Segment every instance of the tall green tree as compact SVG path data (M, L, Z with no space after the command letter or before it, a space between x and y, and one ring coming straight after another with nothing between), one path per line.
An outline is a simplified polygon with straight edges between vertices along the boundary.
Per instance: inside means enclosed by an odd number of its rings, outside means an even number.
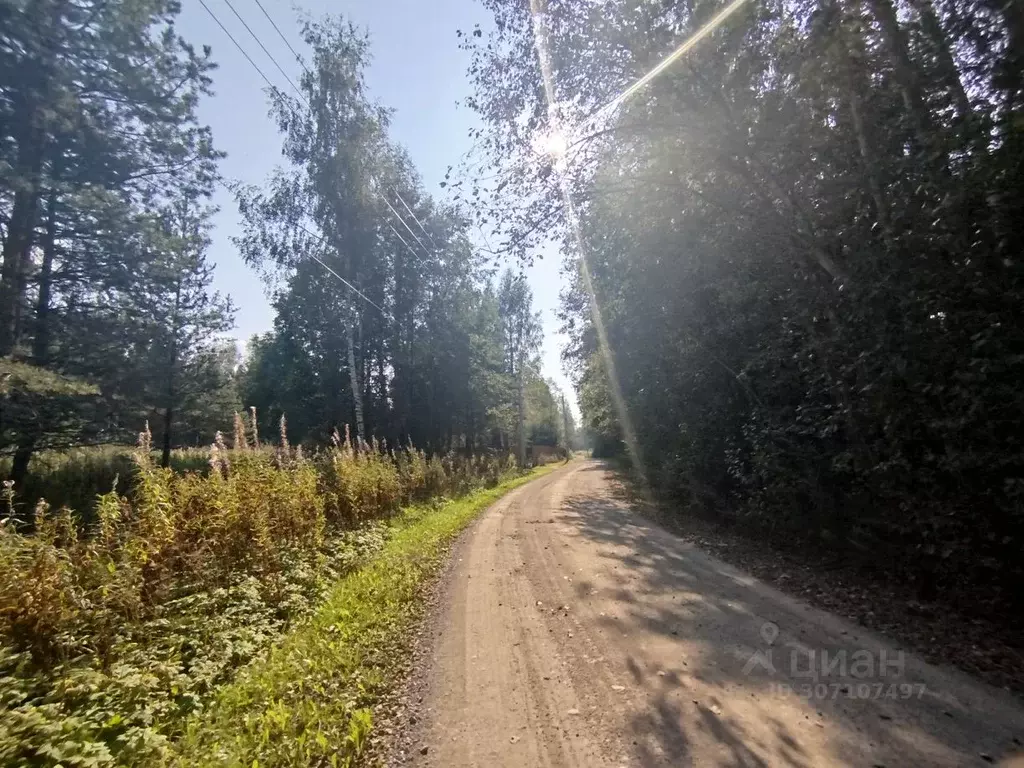
M527 382L535 370L541 342L541 326L539 314L534 312L532 304L532 293L522 274L516 274L510 269L503 272L498 290L499 315L501 319L505 362L507 374L515 381L516 397L516 431L519 461L525 463L528 438Z
M94 418L83 422L79 413L53 411L16 433L6 433L2 451L15 453L15 476L22 474L34 449L76 441L121 439L132 392L125 385L138 375L137 360L125 354L147 336L145 301L152 297L144 281L164 254L158 210L184 190L201 198L210 192L218 154L212 148L209 130L199 124L194 111L199 98L209 92L211 63L208 49L198 52L175 33L176 2L147 0L129 5L61 0L9 0L0 5L0 238L4 249L0 275L0 356L45 369L45 376L91 382L101 401ZM77 439L66 427L78 423Z
M389 114L366 97L363 75L368 53L366 39L340 18L306 23L303 35L312 53L300 85L301 99L272 92L271 102L282 132L286 165L263 186L237 190L246 230L237 243L248 262L266 268L276 287L274 332L251 342L241 378L244 397L270 420L287 411L293 436L319 442L348 423L360 439L372 434L394 443L408 441L439 450L508 447L508 415L517 408L511 368L507 368L506 329L501 297L469 239L467 217L460 209L441 207L427 196L406 153L388 138ZM539 328L530 327L530 344L539 342Z
M3 204L3 262L0 274L0 356L10 355L32 330L30 286L35 268L35 246L51 251L58 246L50 241L69 234L61 224L76 213L110 215L112 207L152 202L186 179L208 189L216 156L211 148L208 130L196 124L195 109L198 97L209 90L209 51L198 54L174 32L173 21L179 5L168 0L147 0L131 5L55 0L7 0L0 11L4 22L0 36L0 109L7 129L0 147L5 160L0 185ZM44 299L52 299L52 268L43 263L40 288Z
M499 315L501 319L505 366L508 373L516 377L522 367L535 366L542 339L541 322L539 313L534 311L532 292L523 275L515 273L511 268L502 273L497 295Z
M272 106L284 138L283 151L292 171L276 173L265 192L255 188L239 190L239 205L248 230L237 242L249 263L296 271L291 283L317 303L315 320L324 338L325 363L347 377L348 393L336 392L333 397L333 420L335 424L354 423L359 440L365 438L366 351L362 336L367 311L377 311L383 300L380 284L359 296L350 286L368 285L375 268L370 259L379 238L373 198L376 181L373 175L384 138L387 114L366 99L363 71L367 52L366 39L339 19L305 23L303 35L312 52L310 67L300 81L301 97L296 99L276 91L271 94ZM299 309L281 302L279 310Z
M182 197L164 212L162 225L167 255L155 263L150 277L152 291L146 304L147 324L153 331L146 346L137 349L143 376L137 394L142 403L154 405L160 413L157 434L162 452L162 466L169 466L171 450L175 442L175 429L183 413L195 410L199 401L231 386L233 372L226 368L225 348L217 346L233 325L233 308L231 302L212 290L213 266L206 260L211 210L199 208L194 198ZM207 426L210 439L218 429L226 429L227 422Z

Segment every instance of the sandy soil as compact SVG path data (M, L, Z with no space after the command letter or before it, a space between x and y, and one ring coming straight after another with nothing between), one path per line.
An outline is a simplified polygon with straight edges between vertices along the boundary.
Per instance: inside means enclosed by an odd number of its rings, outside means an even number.
M515 491L489 509L453 550L452 562L439 587L436 610L423 631L417 674L404 697L412 701L388 760L395 764L459 768L463 766L830 766L983 766L1007 760L1024 746L1024 708L1017 699L954 670L931 666L858 626L793 599L711 557L634 513L612 490L612 476L597 462L581 460Z

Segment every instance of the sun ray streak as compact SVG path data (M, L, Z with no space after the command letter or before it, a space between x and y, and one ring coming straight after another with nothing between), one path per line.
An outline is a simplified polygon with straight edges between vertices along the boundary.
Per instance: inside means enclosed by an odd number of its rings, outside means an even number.
M705 38L741 7L750 0L733 0L713 17L704 25L647 73L633 83L617 96L600 109L597 114L612 112L632 95L645 86L693 48L698 43Z
M599 351L602 357L609 380L609 389L630 457L637 472L645 479L646 475L634 429L621 391L612 353L594 288L583 242L582 231L572 198L567 172L564 163L556 163L556 170L561 194L564 200L566 216L579 255L581 274L588 298L592 321L597 334ZM552 134L563 136L557 111L547 35L546 18L541 7L542 0L531 0L532 25L548 108L549 128Z
M592 322L597 335L598 345L608 377L609 389L627 448L635 468L644 479L646 474L634 428L624 399L586 255L581 226L573 201L569 184L567 164L563 161L554 163L568 224L579 255L581 276L588 299ZM705 38L749 0L733 0L653 68L592 115L588 123L601 115L610 115L625 101L663 72ZM577 135L563 131L558 113L548 37L547 15L545 0L530 0L532 27L548 112L548 136L563 137Z

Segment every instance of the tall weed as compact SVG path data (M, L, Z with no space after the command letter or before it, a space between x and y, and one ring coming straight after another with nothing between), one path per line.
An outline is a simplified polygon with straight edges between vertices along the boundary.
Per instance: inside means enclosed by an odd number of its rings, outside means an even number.
M117 469L83 521L66 505L53 510L44 500L37 504L32 522L17 505L17 490L7 481L1 494L5 512L0 531L0 763L48 765L151 764L162 760L182 721L239 668L263 652L290 623L307 614L322 599L330 585L383 543L387 529L381 523L411 501L457 495L515 474L515 464L492 457L430 456L410 445L393 450L376 441L356 446L348 434L309 458L288 444L284 421L278 446L261 444L253 417L236 419L233 449L219 436L200 464L190 455L186 472L157 466L147 432L143 432L127 466L115 452Z

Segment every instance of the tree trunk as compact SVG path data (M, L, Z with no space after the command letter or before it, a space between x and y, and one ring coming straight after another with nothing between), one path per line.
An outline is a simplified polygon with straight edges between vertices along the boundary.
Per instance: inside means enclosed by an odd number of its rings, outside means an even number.
M363 413L362 391L360 386L355 354L355 321L349 324L347 331L347 345L349 374L352 393L355 418L356 434L360 448L365 440Z
M52 273L56 249L56 221L57 197L55 189L51 189L48 197L46 229L43 247L43 259L39 275L36 307L35 330L32 347L32 358L38 365L46 365L48 360L51 330L50 326L51 312Z
M888 215L889 211L887 198L879 177L878 168L871 147L863 117L860 98L857 88L852 84L850 88L849 103L850 111L859 151L864 167L864 171L869 193L875 206L877 219L887 246L892 243L892 233Z
M868 78L864 71L865 43L859 31L843 21L839 24L838 32L842 62L843 78L853 129L862 163L866 187L876 212L876 216L886 247L892 246L893 236L889 216L889 203L881 176L880 165L877 161L865 119L862 99ZM889 0L868 0L872 3L886 4Z
M34 452L34 445L22 445L15 451L12 461L11 479L14 483L16 489L24 483L30 460Z
M369 435L375 434L375 428L372 385L373 377L372 362L365 352L366 346L360 323L358 343L359 348L364 351L359 362L360 374L362 385L362 401L364 405L364 428Z
M31 137L28 145L22 145L19 150L18 174L20 183L15 193L6 239L3 249L3 263L0 269L0 357L10 355L17 344L26 284L25 272L29 263L37 214L43 151L43 137L41 132ZM37 122L35 118L29 118L33 123Z
M571 453L572 449L572 437L571 433L569 412L567 408L564 392L561 395L561 405L565 448L568 453Z
M25 80L20 93L15 95L15 109L11 123L17 135L17 152L14 171L14 195L0 267L0 357L11 355L18 342L21 328L23 308L38 208L47 136L47 114L53 65L61 36L59 32L68 0L37 0L25 12L36 20L38 39L43 43L27 60L22 70Z
M161 467L170 467L172 441L174 406L176 397L175 382L175 376L179 347L178 341L180 308L181 303L182 282L180 278L176 285L175 300L171 323L170 352L169 358L167 396L164 418L164 427L162 445Z
M51 189L48 199L46 233L43 245L43 261L40 273L36 315L36 327L32 345L32 362L44 367L48 361L49 345L49 318L52 269L56 245L56 191ZM12 464L12 478L17 485L23 481L31 458L35 451L37 434L26 434L18 446Z
M998 88L1005 93L1005 119L1014 120L1013 112L1024 105L1022 94L1024 90L1024 8L1018 0L987 0L984 4L994 16L1002 18L1006 33L1005 46L1001 62L997 65L998 79Z
M161 466L165 468L169 467L170 463L172 447L172 431L174 410L172 405L168 404L165 410L164 418L162 447Z
M879 23L886 46L890 53L904 106L910 119L915 136L923 152L931 153L936 150L933 134L930 115L922 94L917 69L910 56L907 37L899 22L891 0L867 0L874 14Z
M935 11L932 0L912 0L912 4L918 14L925 33L930 39L939 61L940 66L959 119L969 124L975 116L954 59L950 42Z
M518 389L518 395L517 399L518 409L517 416L518 430L518 457L520 468L526 468L526 445L525 406L525 398L522 361L520 361L519 369L517 373Z

